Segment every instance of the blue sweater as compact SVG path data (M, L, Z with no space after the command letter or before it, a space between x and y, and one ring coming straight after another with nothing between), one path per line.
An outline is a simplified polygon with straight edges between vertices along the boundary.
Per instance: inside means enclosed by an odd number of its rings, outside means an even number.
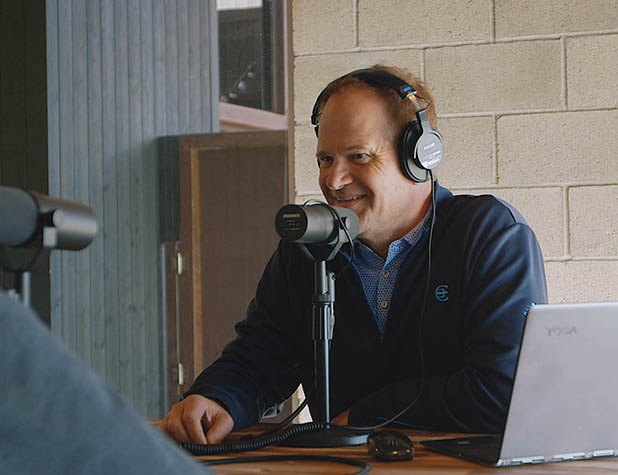
M542 254L534 234L521 215L511 206L492 196L452 195L449 190L436 185L436 212L429 293L422 328L422 353L426 378L419 401L398 420L414 425L451 431L500 432L504 426L527 309L534 303L546 303L547 296ZM306 394L310 389L314 379L311 304L313 292L313 265L295 244L281 242L265 269L245 319L236 325L237 337L225 347L220 358L200 374L186 395L199 394L216 399L227 407L238 428L258 422L267 407L288 398L301 382ZM364 295L360 278L352 265L336 281L335 327L331 350L331 418L351 407L350 422L355 425L372 424L396 414L415 398L421 388L421 349L419 345L419 315L426 289L429 232L425 232L407 256L398 273L385 332L381 335ZM342 252L327 266L336 273L348 262ZM309 400L311 411L319 410L317 400Z

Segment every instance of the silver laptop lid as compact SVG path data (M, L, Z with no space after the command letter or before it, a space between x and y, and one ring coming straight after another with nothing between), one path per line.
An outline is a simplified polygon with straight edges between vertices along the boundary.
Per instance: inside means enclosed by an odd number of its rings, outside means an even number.
M616 454L618 441L618 302L538 305L533 307L528 313L499 461L500 465L527 462L554 461Z

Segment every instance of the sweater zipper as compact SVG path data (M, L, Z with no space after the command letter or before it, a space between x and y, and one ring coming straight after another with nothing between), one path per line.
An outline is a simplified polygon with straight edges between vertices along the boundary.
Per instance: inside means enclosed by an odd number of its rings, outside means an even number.
M381 344L383 343L384 337L385 332L380 332L379 337L379 343Z

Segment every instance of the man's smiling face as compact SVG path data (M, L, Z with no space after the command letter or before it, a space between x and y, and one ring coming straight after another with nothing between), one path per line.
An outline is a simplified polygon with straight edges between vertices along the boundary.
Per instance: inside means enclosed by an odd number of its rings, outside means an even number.
M320 117L317 156L320 169L319 178L320 187L329 204L352 209L360 217L360 238L377 251L373 244L399 239L415 225L414 184L404 176L400 169L397 154L397 139L399 128L387 111L384 99L371 87L353 87L336 92L326 103Z

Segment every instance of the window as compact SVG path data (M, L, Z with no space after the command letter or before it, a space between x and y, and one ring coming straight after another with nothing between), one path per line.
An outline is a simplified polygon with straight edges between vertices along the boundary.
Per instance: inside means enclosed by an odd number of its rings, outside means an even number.
M219 33L219 65L221 130L228 130L254 128L287 128L287 8L288 2L279 0L217 0L218 29Z

